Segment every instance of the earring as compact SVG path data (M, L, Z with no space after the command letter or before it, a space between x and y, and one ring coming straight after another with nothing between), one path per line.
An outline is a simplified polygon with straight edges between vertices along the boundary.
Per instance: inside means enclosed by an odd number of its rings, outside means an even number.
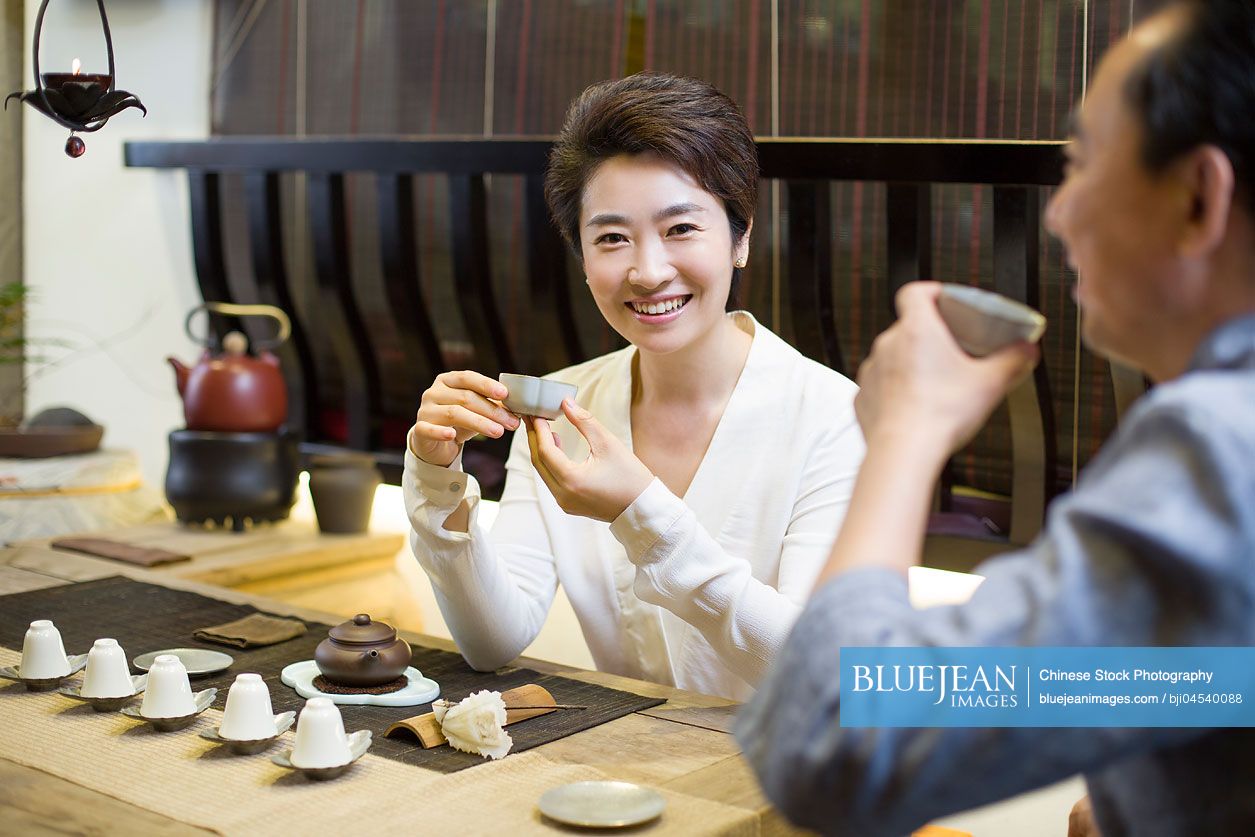
M737 260L734 264L736 268L745 268L748 261L744 258L742 258Z

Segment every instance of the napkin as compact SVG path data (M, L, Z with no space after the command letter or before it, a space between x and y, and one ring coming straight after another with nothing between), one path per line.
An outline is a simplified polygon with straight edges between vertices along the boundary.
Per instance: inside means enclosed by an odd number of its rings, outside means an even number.
M53 540L50 544L52 548L72 551L149 567L189 560L191 556L157 548L143 547L102 538L84 537L69 537Z
M308 628L299 620L275 617L259 613L255 613L230 622L196 630L193 635L199 640L242 648L260 647L279 643L303 635Z

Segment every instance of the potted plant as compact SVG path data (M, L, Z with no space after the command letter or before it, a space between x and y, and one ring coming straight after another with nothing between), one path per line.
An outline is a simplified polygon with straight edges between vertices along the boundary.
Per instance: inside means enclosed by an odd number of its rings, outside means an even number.
M29 379L29 366L43 362L43 357L30 354L33 341L26 338L23 328L23 312L30 295L29 288L21 282L0 283L0 372L5 375L0 387L0 457L44 457L89 452L98 448L104 429L76 411L63 407L46 410L26 421L22 421L26 383ZM46 346L57 341L43 341Z

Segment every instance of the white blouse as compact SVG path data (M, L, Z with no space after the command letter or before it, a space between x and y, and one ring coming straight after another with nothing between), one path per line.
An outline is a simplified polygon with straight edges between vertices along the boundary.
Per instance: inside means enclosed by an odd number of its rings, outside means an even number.
M448 469L430 465L406 451L403 487L414 555L430 577L442 615L467 662L478 670L490 670L512 661L539 633L559 583L564 585L598 669L742 701L748 698L800 612L844 516L865 447L852 407L857 386L840 374L805 357L743 311L730 314L753 339L746 363L708 448L683 499L676 497L657 479L611 524L564 513L534 470L523 428L513 438L499 513L490 533L477 525L479 487L457 459ZM577 401L631 448L630 403L634 346L550 375L579 386ZM562 418L552 424L566 454L578 462L587 456L587 444L570 423ZM469 533L450 532L442 524L465 498L470 508Z

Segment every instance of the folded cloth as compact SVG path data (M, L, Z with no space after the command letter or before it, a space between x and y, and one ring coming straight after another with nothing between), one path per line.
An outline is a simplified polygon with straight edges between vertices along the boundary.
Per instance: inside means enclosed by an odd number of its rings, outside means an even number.
M199 640L242 648L260 647L279 643L303 635L308 628L299 620L275 617L260 613L256 613L230 622L196 630L193 635Z
M157 548L138 546L102 538L84 537L57 538L50 543L53 549L62 549L149 567L190 560L191 556Z

